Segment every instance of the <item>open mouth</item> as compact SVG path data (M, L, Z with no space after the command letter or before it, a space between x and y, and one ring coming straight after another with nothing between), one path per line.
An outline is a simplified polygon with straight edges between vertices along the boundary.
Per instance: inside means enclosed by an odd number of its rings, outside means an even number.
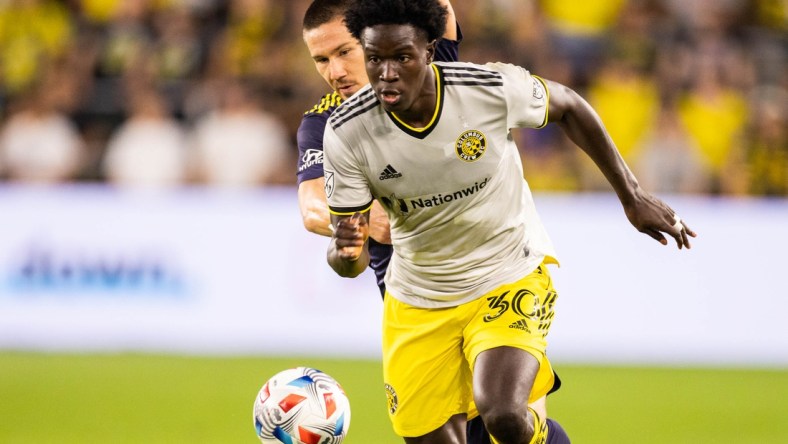
M384 90L379 93L379 99L383 102L388 105L393 105L399 102L401 96L399 92L390 90Z

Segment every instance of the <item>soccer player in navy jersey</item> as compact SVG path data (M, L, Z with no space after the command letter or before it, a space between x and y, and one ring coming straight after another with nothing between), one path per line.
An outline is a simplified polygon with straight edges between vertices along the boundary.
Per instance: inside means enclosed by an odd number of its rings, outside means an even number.
M670 235L681 250L695 234L666 203L640 188L595 111L575 91L516 66L502 63L479 64L435 61L436 43L444 31L446 11L437 0L356 0L346 12L345 22L352 35L361 41L370 85L361 89L333 113L324 132L326 194L334 230L328 250L328 263L340 276L355 277L369 266L370 206L379 198L389 218L393 255L386 274L383 325L383 368L393 429L409 444L465 443L466 420L474 404L497 444L538 444L567 441L565 433L556 439L554 425L546 420L545 397L556 383L546 351L546 338L551 326L557 294L546 265L558 260L536 210L510 130L517 127L540 128L554 121L591 158L610 183L633 227L665 245Z
M343 15L351 0L315 0L306 11L303 22L303 37L318 72L333 90L322 98L313 108L305 113L297 132L297 141L299 152L297 168L298 200L304 226L308 231L325 236L331 236L330 218L324 192L323 151L323 136L326 123L329 117L340 104L368 83L361 50L358 40L351 36L344 24ZM390 243L388 219L378 203L372 206L370 221L370 267L375 273L381 296L385 290L383 279L392 251ZM441 4L447 8L446 31L437 46L436 59L446 61L458 61L458 46L461 40L461 33L454 16L450 1L440 0Z

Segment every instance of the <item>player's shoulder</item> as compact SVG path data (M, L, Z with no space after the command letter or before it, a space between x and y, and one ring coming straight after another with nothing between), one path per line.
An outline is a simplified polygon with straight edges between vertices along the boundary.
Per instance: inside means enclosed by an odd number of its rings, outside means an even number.
M310 109L305 112L303 116L317 116L321 115L326 117L330 116L333 112L342 102L341 96L335 91L325 95Z
M322 147L322 140L327 121L336 109L343 102L341 97L336 91L325 95L310 109L303 114L297 132L297 136L299 149L303 143L312 147L318 146Z
M529 75L529 71L525 68L521 66L510 63L502 62L491 62L484 65L484 66L491 70L501 73L505 75Z
M362 88L338 107L329 119L328 125L335 131L349 123L363 118L373 110L378 108L379 102L369 84Z
M489 87L497 87L502 85L502 80L503 76L494 64L487 64L483 65L469 62L437 62L436 60L435 64L438 68L446 85L472 86Z

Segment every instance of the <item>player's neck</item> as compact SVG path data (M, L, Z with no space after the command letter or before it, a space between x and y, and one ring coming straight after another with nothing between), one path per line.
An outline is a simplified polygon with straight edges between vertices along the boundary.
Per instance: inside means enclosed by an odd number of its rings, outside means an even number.
M438 89L439 89L437 72L433 69L431 69L425 81L418 98L408 110L402 112L392 113L398 120L410 127L417 129L425 128L433 122L438 110L439 105L438 100Z

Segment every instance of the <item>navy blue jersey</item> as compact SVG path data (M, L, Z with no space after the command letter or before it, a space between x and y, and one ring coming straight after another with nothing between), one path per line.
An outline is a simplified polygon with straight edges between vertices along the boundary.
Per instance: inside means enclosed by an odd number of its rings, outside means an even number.
M335 91L323 97L315 106L304 114L297 132L297 140L299 155L297 166L297 182L300 186L302 182L323 177L323 136L326 124L330 116L342 102L341 96ZM384 277L393 251L391 245L381 244L370 238L369 242L370 266L374 271L382 296L385 292ZM458 41L442 39L438 42L435 57L436 61L458 61L459 44L463 38L458 24L457 29Z

